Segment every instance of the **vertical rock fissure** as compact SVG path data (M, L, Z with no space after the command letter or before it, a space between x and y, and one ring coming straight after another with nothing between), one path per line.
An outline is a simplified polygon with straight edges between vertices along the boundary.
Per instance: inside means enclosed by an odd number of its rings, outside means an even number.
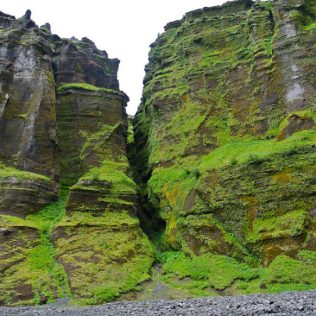
M137 155L137 149L136 142L134 138L134 131L133 133L133 138L132 142L128 143L127 150L127 154L132 171L133 178L137 186L137 190L138 194L137 199L138 199L137 208L137 215L140 221L140 225L143 231L148 237L152 241L158 236L163 234L165 230L166 226L166 222L160 217L158 209L154 207L150 201L147 190L147 183L151 175L151 171L144 159L140 165ZM134 128L134 123L132 119L129 124Z

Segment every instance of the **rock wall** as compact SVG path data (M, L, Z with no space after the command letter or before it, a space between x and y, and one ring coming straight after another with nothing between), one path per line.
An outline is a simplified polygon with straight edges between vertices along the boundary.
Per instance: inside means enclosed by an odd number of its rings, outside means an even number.
M206 8L187 13L181 20L170 23L151 46L144 84L143 99L134 121L136 154L134 160L137 178L142 184L142 199L147 202L147 208L141 215L145 229L152 229L159 219L160 242L163 247L184 252L192 257L213 254L226 255L247 263L268 266L273 262L279 262L285 255L296 260L302 250L314 252L316 248L315 229L315 190L316 98L315 71L316 7L312 0L293 1L255 2L239 0L228 3L220 7ZM257 285L248 291L264 291L268 285L261 288ZM290 287L291 280L282 281ZM174 266L182 261L177 257ZM179 266L174 271L175 278ZM284 267L284 274L289 272Z
M265 1L235 0L221 6L201 9L187 13L181 20L169 23L151 46L146 72L142 102L134 120L126 115L125 109L128 98L119 88L117 73L119 62L98 49L90 39L63 39L51 33L49 24L39 27L32 21L30 10L20 19L0 13L0 305L44 304L62 298L81 304L95 304L118 299L127 300L239 294L316 289L316 200L315 195L316 163L316 97L315 74L316 7L312 0L291 0Z
M118 59L109 59L106 52L98 50L90 39L62 39L51 33L49 24L39 27L31 20L31 14L29 10L20 20L0 12L0 236L1 240L0 255L0 305L11 305L43 303L65 296L86 303L96 303L113 299L123 292L133 289L149 277L148 272L153 260L151 247L145 235L141 232L136 214L137 204L135 182L128 176L129 165L126 155L127 116L125 110L128 98L119 88L117 73L119 63Z

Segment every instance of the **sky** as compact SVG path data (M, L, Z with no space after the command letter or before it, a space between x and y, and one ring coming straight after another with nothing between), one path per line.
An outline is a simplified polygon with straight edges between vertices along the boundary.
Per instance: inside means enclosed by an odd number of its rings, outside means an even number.
M169 22L180 19L186 12L201 8L222 4L227 0L84 0L26 0L2 0L0 4L0 11L20 18L28 8L32 10L32 19L39 25L50 22L53 34L69 38L73 36L79 39L87 37L94 41L99 49L106 50L110 58L117 58L121 60L118 76L121 89L131 98L127 108L129 114L135 114L141 98L145 65L148 61L149 45L156 39L158 34L163 32L163 27Z

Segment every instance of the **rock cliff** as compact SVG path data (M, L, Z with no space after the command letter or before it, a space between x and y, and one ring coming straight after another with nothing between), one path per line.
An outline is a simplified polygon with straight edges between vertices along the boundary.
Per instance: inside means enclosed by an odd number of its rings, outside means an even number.
M69 298L73 303L94 304L117 299L128 300L275 292L316 289L316 83L315 79L316 7L313 0L289 0L267 1L235 0L221 6L201 9L187 13L181 20L169 23L151 46L145 78L142 102L134 119L127 117L125 110L128 98L119 88L117 77L119 60L110 58L89 39L63 39L52 33L48 23L39 27L32 21L30 10L19 20L0 11L0 305L44 304L60 298Z
M136 214L137 204L135 183L128 175L129 166L126 154L127 117L124 109L129 98L118 88L117 72L119 63L118 59L109 59L106 52L98 50L90 39L62 39L51 33L49 25L38 27L31 19L31 14L29 10L20 20L0 12L0 240L0 305L44 303L63 296L71 296L83 303L96 303L115 298L122 292L128 291L149 277L148 272L153 260L151 247L145 235L141 232Z
M146 70L142 103L134 120L136 155L134 160L135 172L142 189L142 198L147 206L141 216L144 228L150 231L154 228L159 232L158 243L164 249L179 252L167 253L163 261L171 279L189 277L199 283L194 285L203 296L208 292L208 286L231 293L241 293L315 287L315 279L295 278L290 267L304 267L306 256L315 257L316 244L315 225L315 191L316 133L315 129L316 99L315 71L316 7L313 0L291 1L255 2L240 0L227 3L221 7L205 8L187 13L181 20L170 23L152 45ZM253 267L265 266L258 279L243 275L228 277L224 283L218 282L210 265L216 265L217 274L239 273L222 255L228 256ZM187 282L182 282L182 289L191 285ZM273 277L264 277L275 273L271 270L279 270ZM246 284L238 280L248 279Z

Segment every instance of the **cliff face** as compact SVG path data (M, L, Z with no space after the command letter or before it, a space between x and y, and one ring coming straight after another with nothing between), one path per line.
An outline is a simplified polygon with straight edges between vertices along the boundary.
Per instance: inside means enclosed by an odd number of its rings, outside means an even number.
M51 34L49 24L39 28L31 19L29 10L20 20L0 12L0 240L0 305L43 303L64 296L70 296L87 303L95 303L111 299L133 288L148 277L147 273L152 263L152 252L148 241L141 231L136 216L136 185L128 175L129 166L126 154L127 119L125 109L128 98L119 88L117 77L118 60L109 59L106 52L98 50L91 40L63 39Z
M316 84L315 79L316 7L313 0L284 0L254 3L249 0L236 0L219 7L205 8L187 13L182 20L171 22L152 45L146 70L142 103L134 120L134 131L124 109L129 98L120 91L117 76L119 60L111 59L89 39L62 39L51 33L49 24L39 27L32 21L30 10L20 20L0 12L0 305L42 304L63 297L85 304L94 304L117 299L179 298L206 295L219 295L316 289L316 200L315 196L316 162ZM157 265L150 271L154 261L154 247Z
M312 280L290 278L289 266L304 266L303 253L315 257L316 244L315 225L315 192L316 96L315 73L316 7L312 0L293 1L255 2L239 0L231 2L219 7L207 8L187 13L182 20L169 23L164 31L151 46L144 84L142 103L134 120L136 149L135 166L139 181L143 183L142 198L147 202L147 210L141 214L145 228L152 227L160 220L160 244L201 259L185 259L181 255L167 259L166 271L172 273L174 278L188 276L194 278L193 272L184 269L184 265L203 266L207 272L211 264L216 264L218 273L230 274L227 264L211 258L208 254L227 255L243 262L262 264L268 268L263 273L273 275L272 269L279 270L283 276L275 276L268 280L261 276L262 280L234 286L233 293L248 293L254 291L274 291L280 289L310 288ZM204 277L210 281L210 271L199 277L195 275L196 282ZM218 286L221 291L234 282L233 278L224 287Z

